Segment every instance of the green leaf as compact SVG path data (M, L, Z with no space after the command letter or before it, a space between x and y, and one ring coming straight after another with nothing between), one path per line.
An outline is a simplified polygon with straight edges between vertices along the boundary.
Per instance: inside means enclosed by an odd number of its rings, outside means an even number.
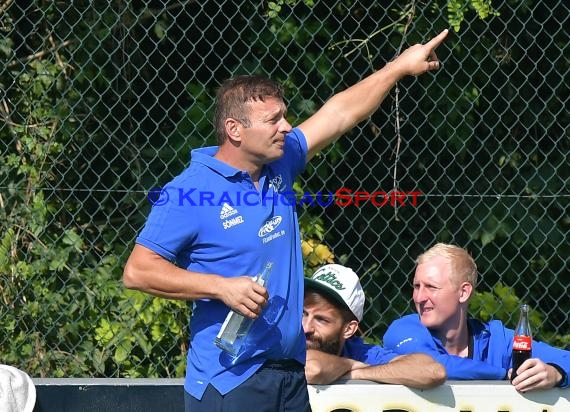
M118 344L117 344L113 358L116 363L120 365L127 360L131 352L132 346L132 344L131 339L124 339Z

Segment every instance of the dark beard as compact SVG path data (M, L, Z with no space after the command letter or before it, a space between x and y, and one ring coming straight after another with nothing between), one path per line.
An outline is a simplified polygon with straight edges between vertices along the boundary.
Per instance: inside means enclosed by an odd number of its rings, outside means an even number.
M312 349L317 350L334 355L338 356L340 353L340 342L339 338L331 340L328 342L323 342L322 339L312 336L306 336L307 341L306 346L307 349Z

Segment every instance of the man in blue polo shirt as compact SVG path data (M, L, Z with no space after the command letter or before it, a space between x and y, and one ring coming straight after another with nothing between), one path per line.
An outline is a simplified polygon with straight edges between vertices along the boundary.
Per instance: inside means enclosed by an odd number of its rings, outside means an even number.
M185 409L195 411L297 411L310 410L303 365L306 352L302 327L303 273L301 249L295 202L284 194L292 191L294 181L314 154L372 114L396 82L406 75L417 75L439 67L435 49L447 36L447 29L425 45L412 46L383 68L327 101L315 114L294 129L288 122L282 90L273 82L260 76L241 76L224 83L218 92L214 120L219 146L193 150L190 166L165 187L150 214L125 267L123 278L125 286L163 297L193 301L185 390ZM249 333L245 350L233 358L212 343L230 309L256 320ZM252 281L252 277L261 271L267 262L273 262L273 269L267 285L262 286Z
M423 352L430 355L446 367L448 380L502 380L509 377L512 364L512 350L514 331L505 327L499 319L483 322L468 316L468 304L477 282L477 268L473 259L466 250L454 245L438 243L419 256L413 282L413 300L418 313L395 320L389 327L384 336L384 345L400 354ZM517 371L517 377L511 382L518 391L525 392L538 389L569 386L570 352L553 347L543 342L532 341L532 358L525 361Z

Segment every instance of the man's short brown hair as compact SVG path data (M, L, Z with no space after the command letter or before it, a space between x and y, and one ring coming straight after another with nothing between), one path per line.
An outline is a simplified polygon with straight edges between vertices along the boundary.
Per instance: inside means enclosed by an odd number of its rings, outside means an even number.
M225 120L229 118L233 118L239 121L245 127L250 127L251 123L249 118L250 110L249 103L257 101L265 101L265 98L271 97L284 100L284 93L282 87L272 80L260 75L243 75L230 79L226 80L217 91L214 118L214 125L219 146L226 142Z

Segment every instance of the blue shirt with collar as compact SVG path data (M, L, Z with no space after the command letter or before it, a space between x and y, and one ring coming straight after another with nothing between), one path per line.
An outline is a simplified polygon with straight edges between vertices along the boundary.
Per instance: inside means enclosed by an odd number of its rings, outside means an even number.
M440 340L436 337L434 332L422 325L418 314L410 314L394 321L388 328L383 338L385 346L400 354L417 353L426 353L445 366L449 380L501 380L506 379L508 370L512 367L512 346L514 331L505 327L501 321L493 320L486 322L471 318L468 319L469 329L473 339L472 358L465 358L449 354ZM570 369L570 351L555 348L543 342L533 340L532 347L532 356L540 359L544 362L555 365L565 375L558 387L569 387L568 376Z
M165 186L136 242L150 249L181 267L191 271L228 277L253 276L260 273L268 260L274 262L267 286L270 299L262 314L254 323L248 335L245 349L236 358L232 358L215 346L214 341L229 310L223 302L213 299L199 299L194 301L190 323L190 341L185 382L185 390L197 399L201 398L208 384L212 384L221 394L226 394L252 376L266 360L294 359L305 364L306 344L302 328L303 286L303 268L300 238L295 199L291 197L296 176L304 170L308 150L306 140L300 129L294 128L286 137L283 157L262 167L258 191L248 173L234 168L214 158L218 148L212 147L193 150L189 167Z

